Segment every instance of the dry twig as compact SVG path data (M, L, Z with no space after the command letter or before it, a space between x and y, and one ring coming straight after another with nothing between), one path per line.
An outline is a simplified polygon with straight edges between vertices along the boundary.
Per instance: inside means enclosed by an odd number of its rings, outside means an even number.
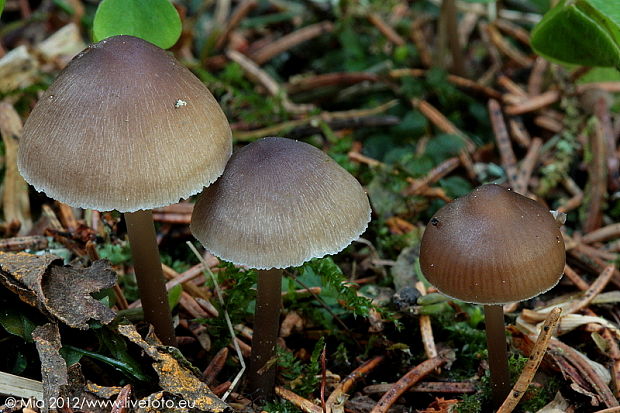
M333 31L333 23L326 21L306 26L284 36L275 41L269 43L265 46L257 50L250 55L250 58L259 65L262 65L278 55L302 43L329 32Z
M389 41L398 46L404 46L406 43L404 39L376 13L370 13L367 17L368 19Z
M447 74L446 78L448 81L458 87L471 90L484 95L490 98L500 100L502 99L500 92L479 82L459 76L451 74ZM426 77L428 70L403 68L401 69L394 69L389 72L389 77L396 79L409 76L414 77Z
M208 365L203 372L203 380L208 386L212 383L223 368L228 357L229 351L227 347L223 347L223 348L219 350Z
M612 239L620 237L620 224L616 223L617 224L610 224L606 226L597 229L586 234L582 237L580 241L586 244L590 244L598 242L603 242Z
M517 186L517 180L518 176L515 156L501 110L500 103L492 99L488 103L488 108L491 122L504 169L505 169L508 180L510 184L513 188Z
M410 33L411 39L419 53L419 56L422 64L426 67L432 66L432 59L431 54L429 48L429 43L426 39L424 32L424 26L429 20L429 16L420 16L415 19L412 24Z
M395 99L385 103L374 108L336 112L324 112L320 114L302 119L294 120L263 128L245 132L233 131L234 138L239 141L246 141L266 136L276 136L296 127L322 121L328 122L339 119L353 119L376 115L387 111L398 103Z
M518 119L509 119L509 124L510 128L511 136L521 147L529 147L531 140L530 136L522 121Z
M615 266L610 265L603 270L597 278L579 298L562 304L557 306L563 309L564 316L578 312L588 306L591 302L605 287L610 280L615 270ZM547 312L552 311L552 308L548 308L543 311L539 311L524 309L521 316L529 322L536 322L544 320Z
M543 77L549 66L549 62L545 59L541 57L537 57L534 62L528 81L528 85L527 90L529 95L533 96L541 94L542 91Z
M583 225L584 232L591 232L601 227L603 216L603 211L604 203L607 192L607 144L604 131L600 122L595 122L594 131L590 133L588 138L591 156L591 160L588 164L588 182L586 198L588 215Z
M358 380L369 374L373 370L384 360L384 356L378 356L361 365L352 372L342 381L338 384L327 400L326 405L326 413L336 413L336 410L346 402L348 392Z
M490 25L486 25L486 30L492 43L496 46L498 50L510 59L520 66L525 67L529 67L532 62L530 58L506 41L496 27Z
M461 138L465 145L467 152L473 152L475 148L474 142L464 133L460 130L451 122L438 110L432 105L425 100L417 99L412 99L411 102L412 106L417 109L432 123L445 133L453 134Z
M322 408L316 405L310 401L300 396L295 393L280 386L276 386L275 391L276 395L290 402L299 408L304 412L309 413L324 413Z
M215 46L216 49L220 49L224 47L231 33L250 12L255 8L257 4L256 0L243 0L237 7L232 14L228 21L226 26L216 41Z
M513 388L509 396L499 408L496 413L508 413L512 412L525 393L535 374L546 352L549 343L562 311L558 307L550 312L542 326L541 331L524 368Z
M248 76L249 78L265 87L271 96L277 96L281 97L284 108L291 113L306 113L313 109L314 105L296 104L290 101L283 88L266 72L250 59L244 55L234 50L227 50L226 53L227 57L241 66Z
M397 400L411 387L423 378L445 363L446 363L446 360L440 357L426 360L412 369L407 373L387 392L384 395L370 413L386 413Z
M434 358L438 356L437 348L435 343L430 316L424 314L419 316L419 322L422 341L426 356L430 359ZM415 286L422 296L426 295L426 288L422 282L418 281Z
M568 359L579 371L587 380L589 385L593 388L606 406L611 407L618 407L618 401L614 396L608 386L585 359L570 346L567 345L557 339L553 338L549 344L550 352L558 354Z
M457 157L453 157L447 159L432 169L423 177L419 179L407 179L410 184L403 192L404 196L409 196L417 194L422 190L443 178L455 169L460 165L460 159Z
M534 138L532 141L527 153L522 162L518 173L518 177L514 187L515 192L524 195L527 193L528 185L540 153L542 146L542 140L539 138Z
M565 276L579 289L582 291L584 291L588 290L589 286L589 284L583 280L583 278L576 273L568 264L565 264L564 271Z
M558 101L561 95L559 91L555 90L550 90L540 95L534 96L527 99L518 104L508 106L505 110L506 114L512 116L520 115L542 109Z
M476 392L476 387L474 383L468 382L421 382L411 387L407 392L430 393L472 393ZM367 386L362 390L366 394L372 394L385 393L391 389L394 385L393 383L382 383Z

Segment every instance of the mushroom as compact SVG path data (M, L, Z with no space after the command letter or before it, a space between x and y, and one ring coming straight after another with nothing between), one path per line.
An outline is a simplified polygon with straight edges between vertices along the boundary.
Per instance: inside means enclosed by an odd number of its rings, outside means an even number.
M145 319L154 325L158 337L166 344L174 343L175 339L150 209L171 204L198 192L215 180L221 174L232 151L231 131L224 113L205 85L187 69L162 49L136 37L128 36L114 36L89 46L72 60L43 95L27 119L19 146L18 167L21 174L36 190L44 192L50 197L75 207L124 212Z
M496 406L500 405L510 391L510 386L502 304L529 299L554 287L562 276L565 260L565 249L563 239L555 219L545 207L535 201L497 185L491 184L478 187L469 194L441 208L431 219L423 235L420 248L420 263L423 273L429 282L446 295L462 301L484 305L493 401Z
M275 356L275 346L279 325L282 268L298 266L311 259L337 253L364 232L370 219L370 207L367 195L357 180L322 151L308 144L284 138L270 137L253 142L233 154L221 178L203 191L195 205L190 228L195 237L213 254L227 261L261 270L258 277L256 307L249 376L250 388L263 398L269 398L274 390L276 366L264 367Z

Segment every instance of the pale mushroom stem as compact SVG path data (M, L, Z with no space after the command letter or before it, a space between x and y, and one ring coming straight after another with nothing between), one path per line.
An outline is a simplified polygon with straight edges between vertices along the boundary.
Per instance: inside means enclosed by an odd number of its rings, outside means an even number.
M510 384L510 377L508 367L508 361L503 309L502 305L484 305L486 331L487 337L487 342L492 394L492 402L495 408L499 407L507 397L511 389Z
M281 302L282 269L259 270L257 285L257 293L249 372L249 381L250 393L259 399L268 400L272 398L274 391L276 371L276 342L278 337Z
M164 345L176 346L176 339L167 297L167 292L164 279L152 216L152 210L142 210L124 214L132 253L134 268L145 320L153 325L155 333Z

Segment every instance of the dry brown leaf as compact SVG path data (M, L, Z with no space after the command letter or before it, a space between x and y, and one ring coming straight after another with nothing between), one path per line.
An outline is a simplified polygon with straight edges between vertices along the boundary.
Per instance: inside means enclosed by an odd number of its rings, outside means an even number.
M17 159L18 141L22 132L22 123L20 117L11 104L4 102L0 102L0 134L4 143L5 155L5 163L4 188L2 196L2 200L3 212L5 221L10 221L17 220L21 223L20 233L25 235L32 227L32 223L28 193L28 185L18 171L17 166Z
M140 347L153 361L152 365L159 377L159 383L164 392L174 396L172 399L184 400L195 407L191 411L201 411L217 413L232 411L229 406L218 398L188 367L184 366L170 354L165 351L165 347L149 344L142 338L133 325L118 325L118 332ZM160 392L147 396L151 403L165 397L164 393ZM174 411L182 411L180 408Z
M61 388L69 383L66 363L59 353L61 346L60 335L57 324L50 323L37 327L32 334L41 362L41 370L43 387L44 399L49 401L58 400L61 393ZM49 411L49 404L44 402L43 411L45 412Z
M45 313L73 328L88 329L87 322L92 319L107 324L113 320L115 313L105 305L90 296L90 293L112 287L116 281L116 275L111 269L107 261L95 261L89 268L75 268L62 265L62 261L59 257L48 254L41 256L24 253L17 254L0 252L0 281L9 289L18 295L21 300L39 309Z
M32 85L37 80L39 64L35 57L31 55L26 47L22 45L10 51L0 59L0 92L5 93Z
M51 62L58 61L63 68L76 54L86 48L86 44L83 42L79 27L74 23L69 23L58 30L36 46L35 49L46 62Z

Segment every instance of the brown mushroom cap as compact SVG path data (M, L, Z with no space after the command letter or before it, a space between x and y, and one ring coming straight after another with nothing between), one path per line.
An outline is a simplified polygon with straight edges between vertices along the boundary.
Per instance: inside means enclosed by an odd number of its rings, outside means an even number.
M212 253L228 261L258 269L281 268L300 265L309 259L339 252L365 230L370 219L370 205L366 194L357 180L322 151L308 144L289 139L272 137L255 141L234 153L219 180L204 190L194 208L191 224L191 230L197 239Z
M483 185L470 193L441 208L432 218L424 233L421 243L420 263L424 276L443 293L459 300L482 304L497 304L528 299L548 290L557 284L562 275L565 262L565 249L563 239L556 222L547 209L537 202L497 185Z
M90 46L73 59L43 95L26 122L19 150L18 167L24 178L38 190L53 198L77 207L126 212L168 205L198 192L221 174L232 151L231 131L224 113L205 85L186 68L163 50L143 40L130 36L115 36Z

